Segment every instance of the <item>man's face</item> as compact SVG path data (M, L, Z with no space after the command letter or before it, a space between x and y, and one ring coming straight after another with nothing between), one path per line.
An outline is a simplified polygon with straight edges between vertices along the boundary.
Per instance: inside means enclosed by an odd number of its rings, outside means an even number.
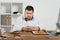
M31 19L33 16L33 11L31 10L26 10L25 12L25 16L27 19Z

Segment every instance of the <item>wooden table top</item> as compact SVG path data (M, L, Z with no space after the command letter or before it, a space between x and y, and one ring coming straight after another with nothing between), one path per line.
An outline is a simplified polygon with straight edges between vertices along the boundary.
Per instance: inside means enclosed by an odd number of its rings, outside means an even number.
M20 32L20 35L19 33L16 37L16 34L14 37L14 35L10 33L6 33L7 35L7 37L3 40L58 40L56 39L60 40L60 37L56 36L48 35L35 35L31 33L33 32Z

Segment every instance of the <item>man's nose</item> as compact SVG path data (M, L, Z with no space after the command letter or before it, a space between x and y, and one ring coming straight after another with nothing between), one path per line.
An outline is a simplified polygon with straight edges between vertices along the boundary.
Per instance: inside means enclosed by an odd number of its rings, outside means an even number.
M30 15L29 13L28 15Z

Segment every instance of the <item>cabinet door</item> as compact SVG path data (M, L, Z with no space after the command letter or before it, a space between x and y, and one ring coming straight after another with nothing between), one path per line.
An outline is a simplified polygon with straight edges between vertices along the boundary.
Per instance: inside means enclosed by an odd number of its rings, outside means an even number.
M12 16L8 15L6 17L6 25L11 25L11 17Z
M1 15L1 25L9 25L7 26L11 25L11 15Z
M1 16L1 25L6 25L6 16L2 15Z

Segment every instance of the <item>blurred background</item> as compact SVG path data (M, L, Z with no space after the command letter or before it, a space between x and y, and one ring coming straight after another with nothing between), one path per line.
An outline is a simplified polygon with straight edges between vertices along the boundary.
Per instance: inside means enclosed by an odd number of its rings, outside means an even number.
M60 17L59 15L60 11L59 13L60 9L60 0L0 0L0 27L2 27L6 29L7 31L12 29L13 25L14 24L17 17L18 17L22 14L24 14L25 7L28 5L30 5L34 7L34 17L40 21L40 25L43 26L41 27L47 30L54 30L59 29L56 27L60 27L60 26L55 25L58 23L59 25L59 18L60 20L59 16ZM18 15L15 15L14 12L18 12L20 15L16 14ZM6 17L8 18L10 18L6 20ZM8 16L9 17L7 17L7 16ZM8 21L9 21L9 22L8 23ZM9 29L8 30L8 28L9 28Z

